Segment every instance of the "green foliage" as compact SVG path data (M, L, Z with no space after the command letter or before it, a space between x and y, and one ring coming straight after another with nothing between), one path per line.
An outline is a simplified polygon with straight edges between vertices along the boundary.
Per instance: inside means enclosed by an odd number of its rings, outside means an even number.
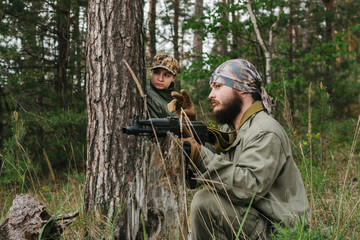
M35 115L27 113L14 113L11 130L11 137L4 142L4 146L2 150L2 167L0 173L0 184L16 183L23 188L28 171L37 172L48 173L49 168L46 162L45 155L49 158L52 168L56 170L62 170L74 168L79 171L84 167L86 144L85 128L86 124L86 115L84 111L78 113L70 109L65 110L58 110L54 112L39 113L39 115Z
M26 138L27 142L25 145L29 150L34 161L40 161L42 169L49 169L44 158L43 151L45 150L49 158L54 169L62 170L73 167L82 169L85 160L86 140L86 114L84 110L78 112L73 109L67 109L60 109L53 111L41 112L36 117L30 114L26 114L26 126L29 127L29 132Z
M274 39L272 51L272 83L265 86L267 90L277 101L275 116L280 122L284 121L283 113L286 100L290 102L294 131L288 130L293 144L294 157L302 174L314 212L312 225L299 221L294 228L284 228L278 225L272 236L277 239L329 239L352 238L356 240L359 223L355 216L359 214L358 200L360 165L357 161L347 168L348 153L351 146L359 112L360 75L359 62L359 46L360 28L359 1L338 1L334 6L334 14L327 12L322 1L302 4L295 2L253 0L252 4L261 33L268 47L269 28L275 21L280 7L284 7L277 26L274 30ZM75 23L86 20L76 20L76 11L83 17L87 1L61 1L15 0L0 3L0 14L2 18L0 25L0 130L1 138L0 185L21 192L29 189L31 175L47 176L48 168L44 155L45 151L55 171L81 170L85 161L86 137L86 112L84 80L85 64L84 44L85 32ZM188 15L191 4L188 0L181 3L180 15L184 24L182 30L201 30L204 43L214 43L214 48L202 53L202 59L190 61L191 52L184 54L184 62L192 62L178 77L183 88L188 89L198 111L199 120L212 124L207 118L211 113L208 95L210 90L208 83L214 69L226 60L233 58L244 58L253 63L265 78L265 59L253 30L253 25L248 16L245 1L217 5L211 9L205 9L205 15L193 17ZM74 185L83 188L85 176L80 173L63 184L55 186L44 183L32 186L56 211L72 200L79 200L83 192L73 189ZM58 36L62 33L56 21L64 20L67 7L71 9L68 66L66 70L66 90L60 91L55 87L58 76ZM173 1L165 0L166 9L158 15L168 28L160 27L156 30L161 36L158 45L171 42L173 7ZM75 225L91 230L98 220L85 216ZM2 187L0 197L3 217L11 202ZM289 38L292 23L296 29L296 41L294 46ZM56 206L54 191L59 191L61 206ZM360 152L360 144L357 140L354 151L356 160ZM333 28L332 39L327 34L328 20ZM343 178L345 170L349 170L349 178L344 183ZM227 51L219 53L216 48L223 45ZM308 97L310 82L312 87L310 105ZM99 236L107 235L97 229ZM67 235L71 237L75 234L71 230ZM83 209L82 203L78 203L78 209ZM284 93L284 85L287 92L287 100ZM74 29L79 30L79 35L75 34ZM311 116L309 120L309 104ZM109 229L108 236L113 233ZM85 235L76 233L78 237Z
M1 156L0 181L0 185L7 184L15 184L15 186L20 187L21 192L24 188L24 185L27 177L30 170L33 170L34 166L32 164L26 151L23 146L24 141L24 137L26 132L23 122L19 117L18 112L14 112L12 120L11 129L12 137L8 139L4 142L4 146L1 150Z
M202 108L204 113L210 113L210 105L209 101L207 97L210 92L209 81L212 73L220 64L229 59L229 57L216 57L212 55L208 54L204 54L204 58L200 60L196 60L192 61L191 66L179 74L178 78L181 82L182 88L188 89L192 93L191 97L199 113Z
M85 56L83 48L86 33L81 27L84 15L79 13L85 11L86 1L49 1L27 0L25 1L11 1L1 7L2 22L0 24L0 92L1 96L0 103L0 141L0 147L10 149L7 157L18 164L26 164L35 170L46 174L49 168L45 160L49 158L52 167L56 170L64 170L70 167L83 168L86 145L86 112L84 80ZM10 121L10 116L15 110L20 118L16 122ZM18 154L15 149L21 145L23 157ZM21 128L14 129L14 124L18 124L21 120ZM11 179L15 175L7 170L7 175ZM58 70L63 60L64 70ZM13 165L18 169L25 169L24 166ZM60 42L70 44L67 46L60 46ZM21 140L17 136L17 131L21 132ZM63 41L63 36L71 37ZM27 161L18 161L19 157ZM69 28L63 26L68 24L69 19ZM66 54L62 54L67 49Z
M309 239L314 240L324 240L329 239L328 229L325 226L321 227L314 227L310 228L310 224L305 221L301 219L299 219L295 226L291 227L283 227L279 224L275 224L271 236L274 239L285 240L292 239L305 240Z

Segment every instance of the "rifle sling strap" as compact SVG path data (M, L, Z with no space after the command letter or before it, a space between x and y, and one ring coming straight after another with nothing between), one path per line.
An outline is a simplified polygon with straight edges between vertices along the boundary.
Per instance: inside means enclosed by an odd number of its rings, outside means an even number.
M241 120L240 124L238 128L232 131L228 132L221 131L214 128L208 128L208 132L214 136L210 136L214 139L214 148L215 152L219 154L219 153L228 151L232 146L232 145L236 138L236 133L245 122L254 114L263 110L264 108L261 101L259 101L252 105L244 114Z

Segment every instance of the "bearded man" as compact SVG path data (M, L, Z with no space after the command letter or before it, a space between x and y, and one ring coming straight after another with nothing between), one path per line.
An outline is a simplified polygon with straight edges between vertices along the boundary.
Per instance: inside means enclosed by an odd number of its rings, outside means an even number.
M261 85L262 80L256 68L248 61L241 59L234 59L221 64L214 72L210 80L211 91L209 95L211 102L215 119L219 123L224 124L221 130L234 135L233 140L229 142L229 146L216 152L204 146L198 144L192 136L188 136L182 139L183 143L191 146L190 158L193 165L197 169L204 187L195 194L191 204L191 234L193 240L202 239L249 239L268 239L270 230L273 223L280 223L287 226L294 224L298 218L307 219L309 211L309 207L303 182L299 171L293 159L289 140L281 125L270 115L271 109L271 99Z

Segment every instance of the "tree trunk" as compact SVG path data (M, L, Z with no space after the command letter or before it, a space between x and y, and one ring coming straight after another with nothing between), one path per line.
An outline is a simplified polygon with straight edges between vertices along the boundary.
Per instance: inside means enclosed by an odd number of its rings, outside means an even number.
M228 45L227 40L228 32L225 30L221 30L221 33L218 34L221 34L217 37L220 37L217 39L218 43L217 50L218 56L226 56L227 54L227 47ZM221 14L221 18L225 19L222 21L227 22L229 18L229 17L228 13L224 11ZM225 0L221 0L221 3L224 8L226 7L227 1Z
M231 36L232 40L231 45L231 57L234 58L239 58L237 49L238 50L241 45L242 47L240 36L239 38L240 32L240 27L238 23L239 19L239 12L237 15L237 11L233 10L231 13L231 19L232 25L230 29L231 29ZM229 3L232 5L230 6L234 6L234 0L229 0Z
M266 83L269 84L271 83L271 59L272 61L271 54L271 49L266 45L264 41L261 33L257 24L257 21L255 15L253 11L252 6L250 1L249 0L246 4L248 11L249 12L251 21L253 24L254 31L256 35L256 37L264 53L264 55L266 63L265 73L266 77Z
M193 59L201 59L201 55L203 51L203 46L202 35L203 30L201 28L199 29L194 30L193 47ZM200 16L203 15L203 0L196 0L195 7L195 21L198 22L200 21Z
M143 88L146 82L145 74L143 22L143 0L124 0L118 1L112 0L102 1L90 0L88 6L87 61L86 73L87 109L87 171L84 206L86 212L93 212L99 217L103 215L111 219L118 215L122 206L124 215L131 211L131 205L121 206L132 194L135 178L134 170L141 156L139 150L141 146L141 138L134 138L130 139L121 133L121 127L130 123L131 118L134 114L141 115L143 104L135 84L130 75L123 60L129 63L140 80ZM132 219L127 220L115 226L114 230L118 237L122 234L126 238Z
M305 21L304 26L307 26L303 28L302 45L302 49L304 49L305 50L308 46L309 44L308 43L311 32L311 22L312 14L310 9L311 3L309 3L309 0L305 0L305 9L306 7L305 16Z
M119 223L130 220L133 214L136 216L134 225L132 225L132 231L131 235L126 236L126 239L187 239L188 229L187 223L186 190L184 179L184 170L182 151L178 142L173 135L169 135L167 138L163 139L157 144L152 141L148 140L143 141L141 151L142 157L136 167L136 182L133 187L133 194L138 197L129 200L127 204L131 207L131 215L123 216L128 218L119 219ZM141 217L145 222L140 222Z
M180 62L180 58L179 39L179 14L180 8L179 10L180 5L178 4L180 4L179 0L174 0L174 33L173 37L174 53L174 58ZM175 82L175 88L176 90L180 90L181 88L181 83L179 79L176 79ZM179 69L178 74L181 72L181 69Z
M347 41L349 48L349 52L355 52L358 47L360 42L360 38L352 31L349 31L347 39ZM349 28L350 28L356 25L358 23L353 18L349 18L348 20L348 24ZM355 57L351 54L348 54L344 57L347 58L352 59ZM353 2L352 0L348 0L348 5L352 6Z
M292 0L291 4L290 5L290 16L289 35L289 39L290 45L288 55L288 59L291 65L293 64L294 54L296 47L296 34L295 21L296 21L294 12L295 4L296 4L294 0ZM291 112L294 112L294 100L293 91L291 87L288 91L289 92L289 96L288 100L290 104L290 108ZM293 71L291 67L288 71L288 80L291 81L293 80Z
M78 2L75 2L72 8L73 15L71 23L72 23L72 34L71 49L69 57L69 82L71 94L76 93L80 93L81 89L81 55L82 57L81 48L81 43L80 38L81 40L80 27L80 6Z
M148 57L150 58L151 62L152 60L156 54L156 6L157 0L150 0L149 5L149 11L148 18L149 24L148 29L149 27L148 38Z
M256 37L264 53L265 60L266 64L266 68L265 72L266 78L266 82L267 84L271 84L272 80L271 73L272 75L272 48L273 34L273 30L276 26L280 18L282 9L280 9L280 11L276 20L271 26L269 30L269 38L267 46L264 41L261 33L259 27L258 27L256 18L252 8L251 1L248 1L246 4L250 17L251 21L253 24L254 31L256 35Z
M131 125L131 119L134 114L143 117L143 101L130 74L123 60L129 64L140 81L140 85L144 89L146 82L144 50L143 13L144 0L125 0L117 1L113 0L101 1L90 0L88 7L87 62L87 143L87 170L84 205L84 211L99 218L106 217L113 227L113 239L135 239L152 238L164 239L177 234L183 239L187 232L184 217L186 212L184 196L184 188L180 181L180 170L179 166L181 153L177 149L175 143L169 140L162 142L162 152L156 145L141 137L128 136L121 133L121 128L127 125ZM89 229L89 236L95 238L99 237ZM158 158L163 151L168 153L165 158ZM167 169L167 175L171 178L166 178L162 169ZM167 163L161 166L163 160Z
M180 8L179 10L180 5L179 0L174 0L174 34L173 38L174 52L174 58L178 60L179 62L179 14Z
M326 9L325 20L326 25L325 34L325 43L329 43L333 41L333 34L334 30L333 26L334 14L334 7L333 9L334 4L334 0L323 0ZM325 82L327 89L328 93L332 96L334 91L333 75L332 70L334 66L335 62L332 58L327 58L326 62L325 77Z
M10 111L11 113L10 107L7 101L7 96L3 89L3 88L0 84L0 121L1 119L0 126L0 148L3 149L3 144L10 131L11 126L11 122ZM3 165L3 159L1 156L0 161L0 166L1 164L0 171L0 176L2 171Z
M63 4L59 1L56 9L57 29L57 37L58 45L57 49L58 53L57 58L57 73L55 79L55 91L61 93L63 97L63 103L65 103L64 96L63 96L68 90L69 84L67 81L67 74L66 74L68 62L70 43L70 6L67 4Z

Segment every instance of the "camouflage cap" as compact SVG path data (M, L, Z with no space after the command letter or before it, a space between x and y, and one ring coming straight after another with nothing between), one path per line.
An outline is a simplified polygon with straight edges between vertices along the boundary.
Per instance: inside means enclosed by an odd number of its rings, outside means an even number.
M221 83L228 86L241 91L249 93L258 93L261 95L263 104L269 113L271 112L271 106L272 100L265 90L261 85L262 79L260 75L256 69L249 61L242 59L232 59L234 60L229 60L217 67L211 77L209 84L216 83Z
M177 60L171 56L164 54L159 54L154 57L152 65L151 70L157 68L164 68L171 72L172 74L177 75L177 72L179 68L179 65Z

